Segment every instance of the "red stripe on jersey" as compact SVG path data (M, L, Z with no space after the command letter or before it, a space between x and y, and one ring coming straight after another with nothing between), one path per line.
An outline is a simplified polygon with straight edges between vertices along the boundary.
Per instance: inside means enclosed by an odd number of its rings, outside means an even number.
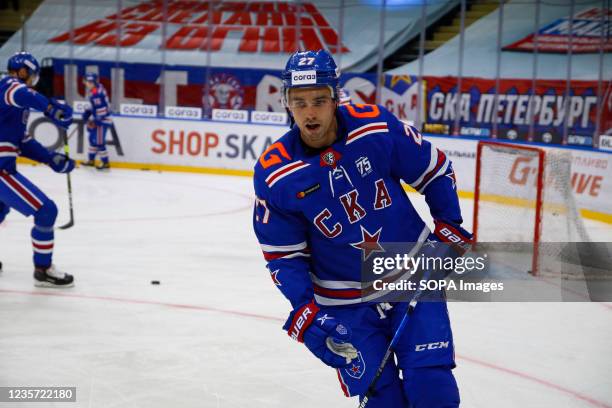
M269 185L273 184L275 180L282 176L286 173L299 167L307 165L307 164L301 161L295 161L297 162L287 165L276 172L270 175L266 182Z
M435 149L438 151L438 155L437 162L433 170L431 170L415 188L415 190L420 191L422 187L422 186L426 185L429 181L440 169L444 164L446 160L446 157L444 153L438 149Z
M271 261L277 259L297 253L303 253L307 254L310 252L308 248L305 248L305 249L293 251L281 252L268 252L262 251L265 259L267 261Z
M9 146L0 146L0 153L5 152L17 152L17 149L15 147Z
M53 242L49 244L38 244L33 242L33 247L40 250L44 250L53 249L54 245L54 243Z
M367 132L374 130L386 130L388 129L386 124L380 124L382 125L377 125L367 126L358 131L348 136L347 141L349 141L358 137L364 133Z
M316 284L313 284L314 289L314 293L327 297L334 298L348 299L351 298L360 298L362 293L360 289L330 289L322 287Z
M340 369L337 369L338 380L339 380L341 388L343 392L346 397L350 397L350 395L348 391L348 389L341 376Z
M16 190L31 206L38 210L42 207L42 203L34 196L27 191L21 184L21 183L12 176L8 174L4 173L0 173L0 177L8 184Z
M5 103L8 105L14 106L17 104L15 103L13 95L16 90L20 85L19 83L15 83L9 87L5 94Z

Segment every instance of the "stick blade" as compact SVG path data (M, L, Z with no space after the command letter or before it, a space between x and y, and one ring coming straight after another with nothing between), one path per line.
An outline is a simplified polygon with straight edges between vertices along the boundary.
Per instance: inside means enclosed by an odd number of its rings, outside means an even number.
M75 225L73 220L70 220L69 222L63 225L56 227L61 230L65 230L70 228Z

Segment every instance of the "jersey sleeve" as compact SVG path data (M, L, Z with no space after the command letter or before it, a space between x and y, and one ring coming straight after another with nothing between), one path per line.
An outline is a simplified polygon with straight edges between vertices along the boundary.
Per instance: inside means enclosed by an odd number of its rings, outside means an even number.
M309 275L310 268L309 263L310 255L305 222L299 215L283 207L278 199L275 199L273 192L265 184L256 171L254 182L256 195L253 219L254 230L259 242L273 282L290 302L294 309L312 300L314 295L312 282Z
M28 158L41 163L48 164L51 162L52 153L41 144L32 137L33 136L27 135L21 143L20 149L21 155Z
M446 157L445 153L423 138L419 131L415 128L398 120L390 113L388 121L390 136L392 140L392 158L391 171L394 176L408 184L424 196L433 218L456 224L462 224L461 213L456 188L455 176L451 161Z
M31 108L42 112L46 111L50 101L43 95L30 88L23 84L15 81L8 89L5 94L5 102L9 105L21 108Z

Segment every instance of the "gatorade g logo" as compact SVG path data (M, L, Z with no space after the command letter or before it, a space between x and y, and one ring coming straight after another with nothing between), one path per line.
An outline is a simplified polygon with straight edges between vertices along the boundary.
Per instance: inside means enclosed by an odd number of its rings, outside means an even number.
M292 72L291 77L291 85L299 85L316 84L317 80L316 70L307 70L305 71Z

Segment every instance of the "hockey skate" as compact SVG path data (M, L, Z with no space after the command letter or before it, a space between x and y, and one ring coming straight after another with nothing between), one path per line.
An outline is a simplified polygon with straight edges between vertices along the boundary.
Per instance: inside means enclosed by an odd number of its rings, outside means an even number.
M109 170L110 169L110 165L107 161L107 163L101 163L101 165L97 166L96 165L96 169L101 171L105 170Z
M81 162L82 167L83 166L88 167L95 167L95 161L93 160L87 160L89 161Z
M61 288L65 288L74 286L74 279L72 275L56 270L55 266L53 265L47 267L36 267L34 273L35 287Z

